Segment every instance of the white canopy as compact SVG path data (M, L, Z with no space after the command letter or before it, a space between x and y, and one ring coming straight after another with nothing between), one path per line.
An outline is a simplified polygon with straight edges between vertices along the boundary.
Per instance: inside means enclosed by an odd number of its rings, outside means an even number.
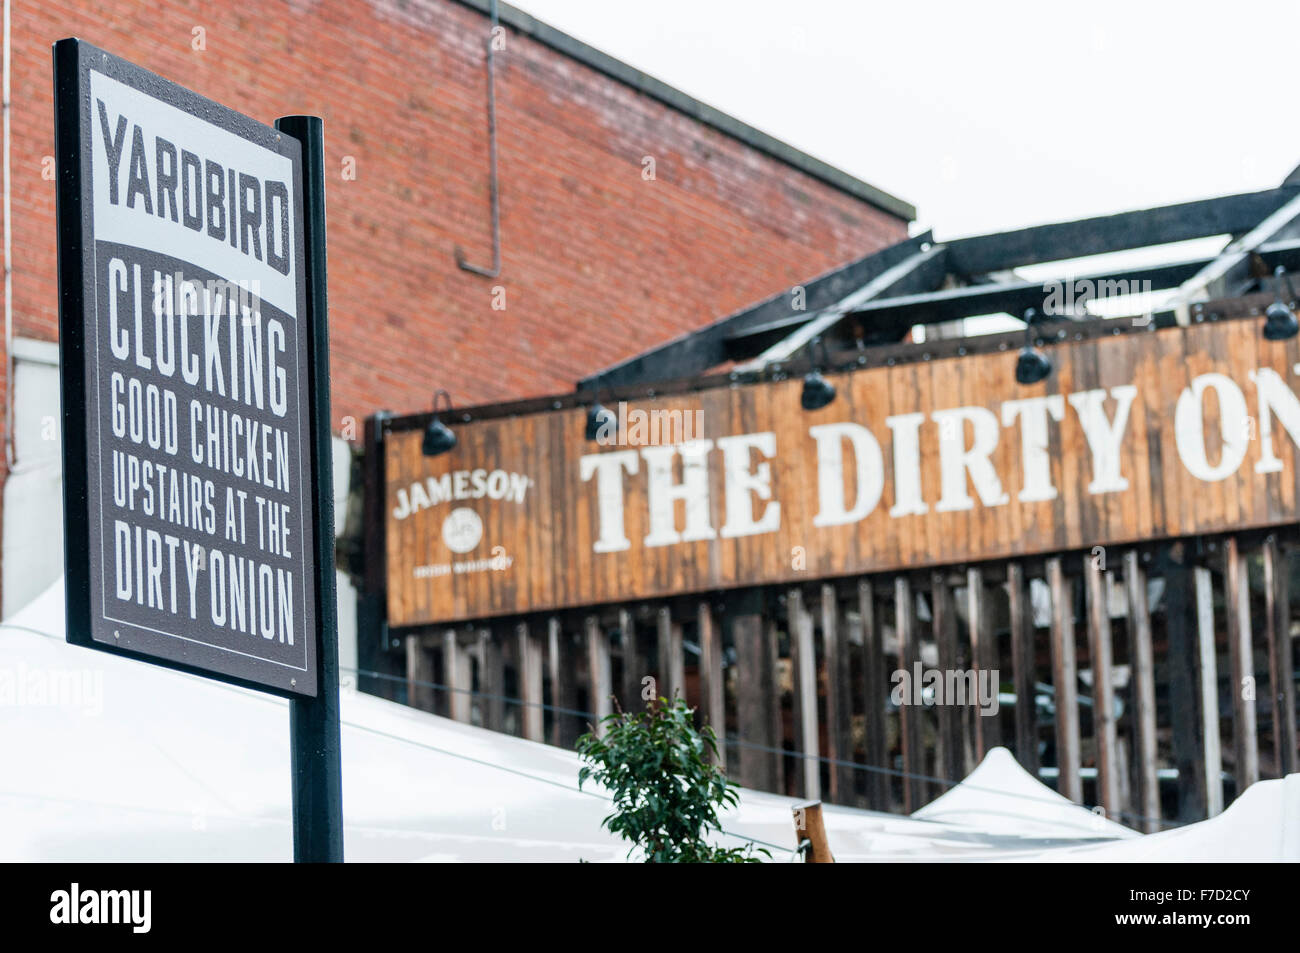
M1001 833L1060 838L1127 838L1140 836L1134 831L1076 804L1045 785L1025 771L1005 747L995 747L963 781L911 816Z
M291 857L287 702L266 695L65 644L61 581L0 628L0 860L78 861L197 860L286 860ZM626 846L599 826L610 804L598 789L577 790L578 759L570 752L458 723L346 689L341 700L346 855L350 860L615 861L626 858ZM825 817L832 848L839 860L1013 859L1059 853L1064 840L1088 860L1088 837L1098 838L1093 852L1154 838L1115 841L1116 829L1082 831L1070 812L1040 811L1047 789L1039 787L1033 798L1005 810L1026 823L974 810L960 799L935 801L935 816L905 817L828 806ZM739 807L722 819L732 845L754 840L771 846L773 860L788 860L793 843L790 798L745 790ZM1232 836L1277 839L1277 827L1269 831L1232 829ZM945 797L1006 782L1004 774Z

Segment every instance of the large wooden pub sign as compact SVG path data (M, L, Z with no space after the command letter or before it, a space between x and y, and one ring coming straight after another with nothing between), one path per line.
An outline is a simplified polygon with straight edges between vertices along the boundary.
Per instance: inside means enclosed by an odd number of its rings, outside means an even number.
M724 386L617 405L618 429L587 441L582 407L461 424L456 449L437 458L421 455L421 430L394 428L383 444L389 624L408 626L731 588L992 559L1271 525L1296 520L1300 368L1297 343L1264 341L1255 320L1242 319L1062 343L1049 350L1056 369L1041 385L1016 384L1014 350L832 374L839 396L823 410L800 408L801 379Z

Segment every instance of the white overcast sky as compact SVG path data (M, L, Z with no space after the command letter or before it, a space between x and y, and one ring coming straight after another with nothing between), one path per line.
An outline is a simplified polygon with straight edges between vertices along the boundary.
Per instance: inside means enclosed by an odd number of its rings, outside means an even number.
M1300 118L1294 105L1299 87L1300 2L1260 0L1209 3L1094 0L1088 3L921 0L617 0L514 0L532 15L744 121L918 206L918 225L933 228L940 239L1276 186L1300 161Z

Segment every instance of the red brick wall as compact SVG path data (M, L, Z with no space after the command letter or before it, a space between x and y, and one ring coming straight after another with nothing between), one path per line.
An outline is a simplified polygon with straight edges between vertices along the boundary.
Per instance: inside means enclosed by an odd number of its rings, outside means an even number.
M460 406L570 390L577 378L906 235L904 223L508 28L505 51L498 53L497 84L504 267L499 279L489 280L459 271L452 254L459 243L474 263L490 264L484 16L451 0L179 2L175 0L13 0L12 149L14 308L16 333L44 339L56 337L54 183L42 178L42 158L53 154L50 44L73 34L267 122L287 112L323 115L332 185L328 193L334 429L383 407L406 413L427 408L433 388L446 387ZM642 156L655 157L656 180L642 179ZM492 310L493 286L505 288L505 311ZM346 157L355 159L356 180L342 176ZM194 50L194 28L201 27L206 50Z

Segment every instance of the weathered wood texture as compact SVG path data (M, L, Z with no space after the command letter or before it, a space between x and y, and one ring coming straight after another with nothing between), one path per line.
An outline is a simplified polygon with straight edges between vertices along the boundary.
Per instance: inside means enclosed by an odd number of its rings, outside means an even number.
M1248 568L1236 537L1229 537L1225 546L1225 587L1234 738L1234 772L1238 794L1259 779L1258 744L1256 718L1256 701L1258 688L1255 681L1248 575Z
M1051 648L1056 717L1056 747L1058 770L1058 792L1078 803L1082 803L1082 784L1080 772L1080 734L1077 691L1076 640L1072 591L1058 556L1047 560L1047 579L1052 598Z
M1083 566L1086 592L1089 648L1093 674L1092 716L1097 768L1097 798L1107 815L1114 817L1121 811L1118 742L1114 700L1112 663L1113 647L1107 596L1107 575L1097 554L1084 555Z
M1159 829L1161 809L1157 778L1157 717L1152 636L1148 601L1147 576L1141 565L1138 551L1130 550L1124 556L1124 578L1128 618L1127 628L1135 710L1132 719L1134 738L1133 746L1137 771L1136 807L1143 828L1148 834Z
M818 715L817 666L814 638L814 623L799 590L791 589L787 596L787 613L793 670L793 684L795 748L800 760L801 791L803 798L816 799L821 798L819 723Z
M899 735L903 766L903 791L904 811L910 813L924 804L927 798L928 786L925 777L925 763L920 722L922 710L904 697L904 702L899 708ZM903 575L895 578L895 623L898 646L897 669L912 674L920 658L914 593L909 579Z
M1007 573L1014 689L1016 696L1015 721L1015 751L1017 759L1026 770L1037 778L1040 765L1038 746L1036 671L1036 661L1033 612L1023 565L1017 561L1008 565Z
M733 588L1047 553L1288 523L1297 520L1297 453L1285 427L1300 344L1262 340L1257 320L1241 319L1058 344L1050 349L1055 372L1043 383L1026 388L1014 382L1015 350L835 374L838 399L815 413L799 409L799 379L718 388L629 403L626 411L663 411L686 423L698 409L703 443L688 462L671 446L603 446L585 440L582 408L456 424L459 446L444 456L424 458L419 429L393 431L384 440L389 623L398 627ZM675 542L652 546L648 485L655 472L673 492L688 483L707 492L688 505L669 503ZM880 498L860 519L818 520L823 493L835 495L837 479L846 510L864 493ZM839 441L841 451L819 450L813 427L846 422L867 428ZM773 452L747 445L728 468L720 440L742 434L762 435ZM729 519L771 520L772 531L727 532ZM620 470L602 481L594 460L614 453ZM957 454L962 460L961 488L949 479ZM1117 455L1107 450L1110 431L1121 431ZM919 498L899 509L900 492L919 491ZM1247 439L1250 420L1259 420L1257 439ZM703 515L689 528L685 511ZM1201 460L1195 476L1186 459Z
M1274 741L1274 769L1277 776L1286 776L1297 771L1297 742L1296 705L1293 660L1290 631L1290 613L1287 557L1275 538L1270 536L1264 543L1263 552L1264 585L1266 602L1268 654L1269 658L1271 713Z
M724 741L726 733L725 699L726 695L723 668L722 632L718 626L709 603L701 601L697 610L697 634L700 650L699 670L701 697L700 710L705 723L712 728L717 739L717 763L725 769L727 759L727 753Z
M880 618L880 605L876 598L871 580L863 579L858 582L858 604L862 630L863 654L863 702L865 725L865 749L867 773L868 808L875 810L888 810L891 805L889 777L886 771L891 768L887 740L887 700L890 687L883 642L883 628Z
M827 756L832 762L829 772L830 799L836 803L849 803L855 788L855 770L852 766L852 701L849 685L849 650L846 626L841 615L837 590L832 584L821 586L820 604L822 639L822 653L825 665L825 696Z

